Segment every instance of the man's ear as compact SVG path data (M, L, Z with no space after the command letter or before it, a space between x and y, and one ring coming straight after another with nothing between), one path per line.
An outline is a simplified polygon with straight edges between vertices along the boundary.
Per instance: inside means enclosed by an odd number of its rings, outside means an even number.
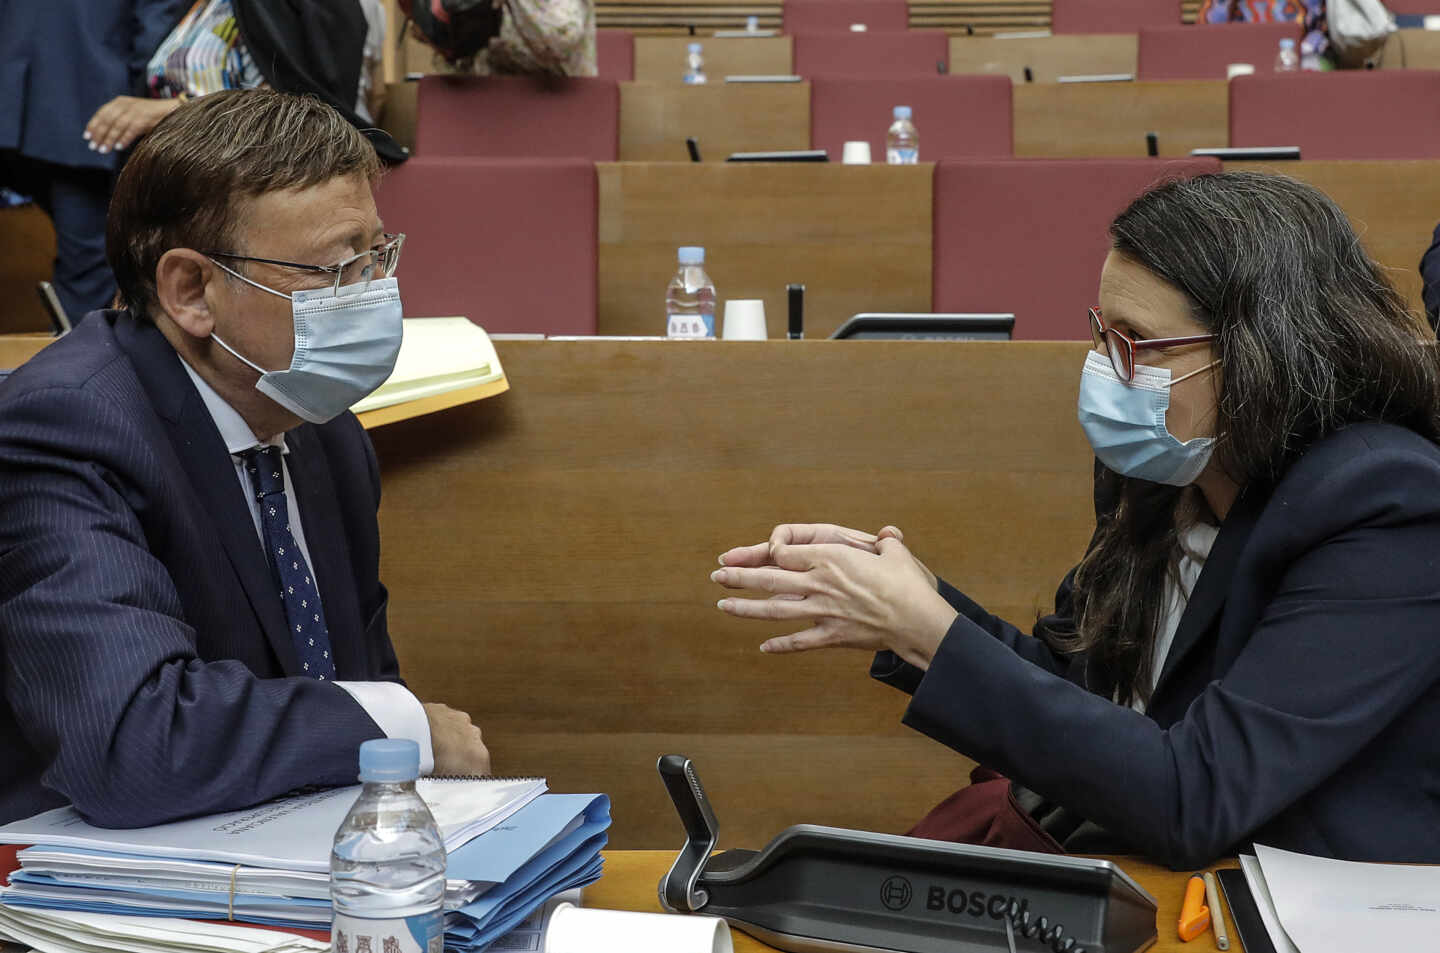
M156 294L161 310L185 332L198 339L208 338L214 329L214 315L211 307L212 295L208 293L209 285L222 279L223 275L210 259L196 251L186 248L173 248L164 253L156 267Z

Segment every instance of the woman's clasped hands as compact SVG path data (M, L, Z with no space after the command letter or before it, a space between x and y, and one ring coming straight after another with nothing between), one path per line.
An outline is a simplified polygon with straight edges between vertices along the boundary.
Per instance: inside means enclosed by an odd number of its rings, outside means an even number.
M767 542L730 549L719 558L722 568L712 573L712 580L729 589L768 593L759 599L730 596L720 600L717 607L732 616L806 626L793 634L771 637L761 647L762 652L783 653L835 647L872 651L891 650L906 662L925 670L957 614L938 592L936 577L910 552L899 529L888 525L875 535L831 524L784 524L776 527Z

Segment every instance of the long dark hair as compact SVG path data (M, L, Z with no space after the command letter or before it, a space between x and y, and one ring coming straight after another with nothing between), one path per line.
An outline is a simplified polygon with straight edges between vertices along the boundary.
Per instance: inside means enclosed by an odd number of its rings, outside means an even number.
M1344 213L1320 190L1285 176L1234 171L1168 182L1137 198L1110 226L1114 250L1187 294L1195 319L1217 335L1214 347L1218 368L1216 464L1241 488L1274 484L1312 442L1353 422L1390 421L1440 443L1440 372L1432 348L1420 340L1421 326L1379 266L1366 254ZM1085 651L1122 703L1149 698L1156 628L1164 608L1166 582L1177 575L1180 534L1207 511L1197 490L1122 479L1115 510L1101 518L1092 545L1076 572L1075 631L1042 633L1058 650Z

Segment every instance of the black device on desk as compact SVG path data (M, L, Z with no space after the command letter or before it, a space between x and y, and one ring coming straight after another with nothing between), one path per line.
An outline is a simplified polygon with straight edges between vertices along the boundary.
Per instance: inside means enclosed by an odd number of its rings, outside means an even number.
M797 953L1026 953L1139 953L1157 940L1155 899L1111 862L809 825L791 826L760 851L732 849L711 857L718 839L718 822L689 758L666 754L656 765L686 830L688 840L658 887L661 905L669 912L713 915L775 947Z
M795 150L752 152L739 152L730 154L727 158L726 162L828 162L828 154L824 149L818 150Z
M853 316L831 335L832 339L919 340L1008 340L1012 337L1015 315L1007 313L970 314L966 313L939 314L919 313L862 313Z

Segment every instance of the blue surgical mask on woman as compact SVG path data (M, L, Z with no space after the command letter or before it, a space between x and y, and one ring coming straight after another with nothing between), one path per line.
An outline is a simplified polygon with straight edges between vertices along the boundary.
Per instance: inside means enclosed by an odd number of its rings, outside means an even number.
M212 332L211 338L234 357L261 374L255 388L302 419L312 423L324 423L336 417L384 383L393 370L403 335L403 312L396 278L375 279L364 285L304 290L288 294L266 287L216 262L223 270L264 291L291 300L294 332L294 348L291 365L285 370L269 371L250 361Z
M1133 379L1127 383L1118 376L1109 357L1091 350L1083 368L1078 404L1078 419L1096 455L1105 466L1119 474L1161 484L1184 486L1193 482L1204 469L1213 453L1214 437L1197 437L1182 443L1169 432L1166 422L1171 387L1216 365L1218 360L1172 380L1170 370L1135 364Z

